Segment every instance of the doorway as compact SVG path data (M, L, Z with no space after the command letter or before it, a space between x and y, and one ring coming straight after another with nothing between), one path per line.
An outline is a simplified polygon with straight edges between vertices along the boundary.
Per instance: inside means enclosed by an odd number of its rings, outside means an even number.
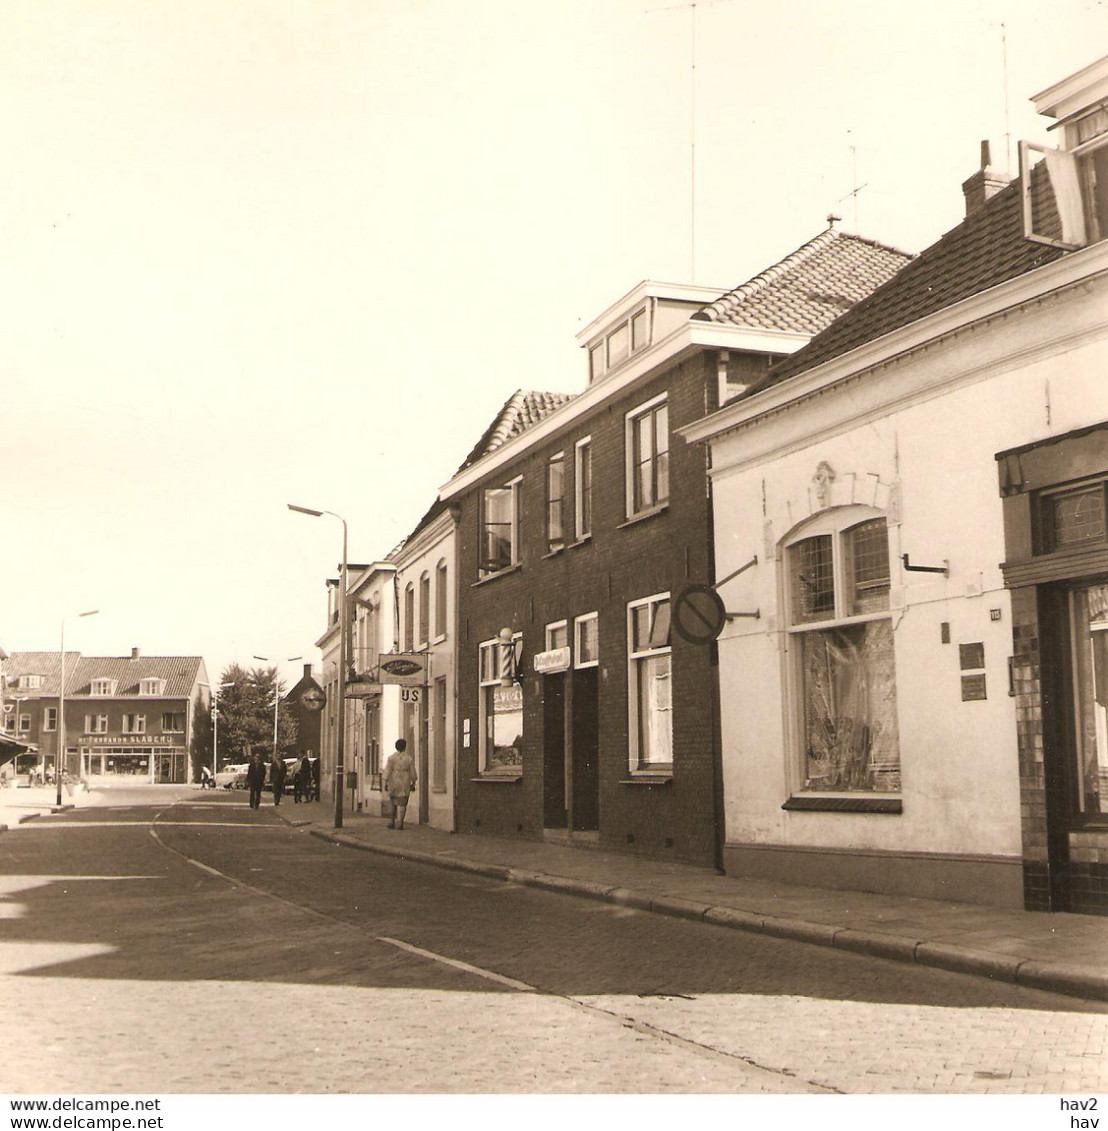
M573 670L571 739L572 761L572 831L596 831L599 827L599 755L598 668L596 666Z
M566 829L567 825L565 695L565 673L543 675L543 827L547 829Z

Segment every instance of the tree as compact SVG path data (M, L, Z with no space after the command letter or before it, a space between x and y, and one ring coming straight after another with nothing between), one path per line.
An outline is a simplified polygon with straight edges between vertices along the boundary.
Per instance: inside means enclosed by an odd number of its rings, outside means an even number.
M273 753L274 695L280 696L285 689L278 678L276 665L247 670L235 662L224 670L220 682L229 685L222 688L219 698L219 731L220 761L225 764L230 761L248 761L255 749L268 759ZM290 757L296 754L297 732L296 721L287 704L281 702L278 709L278 747L282 757Z

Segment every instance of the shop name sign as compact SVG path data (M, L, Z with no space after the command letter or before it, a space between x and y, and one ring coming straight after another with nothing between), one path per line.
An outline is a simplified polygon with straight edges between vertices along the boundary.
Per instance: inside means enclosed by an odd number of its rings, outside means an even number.
M171 746L183 744L183 735L179 739L171 735L136 734L123 736L87 735L81 736L80 743L86 747L101 746Z
M388 653L379 655L379 683L403 686L421 686L426 683L427 667L426 657L418 653Z
M537 653L533 657L533 665L535 672L540 674L565 672L569 668L571 659L571 649L567 646Z

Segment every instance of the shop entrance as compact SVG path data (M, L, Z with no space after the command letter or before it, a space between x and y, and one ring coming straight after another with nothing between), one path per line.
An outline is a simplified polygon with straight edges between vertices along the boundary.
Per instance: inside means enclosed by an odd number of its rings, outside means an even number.
M599 827L598 787L599 783L598 763L599 759L598 738L598 667L590 667L573 671L571 740L572 760L572 827L574 831L596 831Z
M565 829L567 825L567 780L565 710L565 674L546 674L543 678L543 826L548 829Z

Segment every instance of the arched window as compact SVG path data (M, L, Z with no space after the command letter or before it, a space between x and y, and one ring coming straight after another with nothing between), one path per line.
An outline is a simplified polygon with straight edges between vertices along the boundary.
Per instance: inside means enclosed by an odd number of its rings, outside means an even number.
M414 608L415 596L414 585L409 583L405 590L404 635L404 641L403 650L409 652L413 650L414 642Z
M429 573L425 571L420 577L419 586L419 647L425 647L429 640L431 589Z
M900 792L900 771L893 634L890 612L890 558L885 514L868 507L842 507L825 512L796 530L785 542L790 692L800 739L800 788L805 791L835 793Z
M434 631L437 640L447 636L447 612L448 594L447 587L448 583L447 564L445 560L440 560L436 569L436 581Z

